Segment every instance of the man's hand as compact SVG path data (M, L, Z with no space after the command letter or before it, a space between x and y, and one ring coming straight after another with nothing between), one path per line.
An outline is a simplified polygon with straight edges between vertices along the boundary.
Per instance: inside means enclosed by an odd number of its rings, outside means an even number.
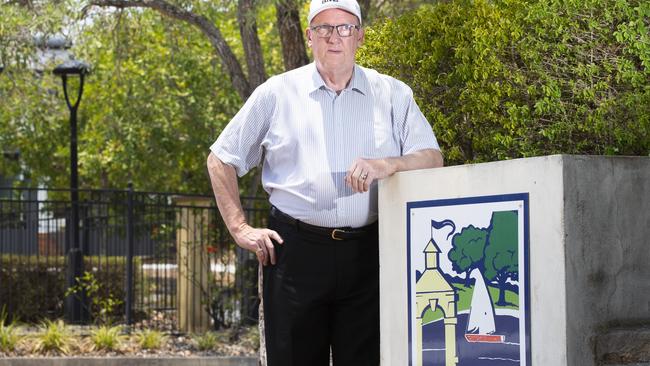
M394 165L390 163L388 159L371 159L357 158L349 168L345 177L346 184L352 188L356 192L364 192L368 191L370 186L374 180L383 179L395 173L395 169Z
M255 253L259 262L264 265L269 265L269 259L271 264L275 264L276 260L275 249L271 239L272 239L282 245L283 240L278 233L272 230L263 228L254 228L247 224L242 224L239 228L233 235L234 238L237 244L241 247Z
M239 246L255 253L259 262L264 265L272 264L276 264L276 259L274 247L272 239L282 244L283 240L275 231L269 229L257 228L252 227L246 223L246 219L239 196L239 189L236 172L233 166L224 163L214 154L210 153L207 160L207 166L216 200L219 211L229 231Z
M378 159L357 158L352 164L348 170L345 179L346 184L352 188L355 192L367 192L373 181L385 178L397 172L418 169L441 167L443 166L443 158L441 152L435 149L424 149L403 156Z

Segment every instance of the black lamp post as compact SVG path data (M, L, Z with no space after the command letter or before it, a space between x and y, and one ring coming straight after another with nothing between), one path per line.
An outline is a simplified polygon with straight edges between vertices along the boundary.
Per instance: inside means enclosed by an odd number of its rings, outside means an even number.
M82 97L84 82L84 77L89 73L89 65L79 61L70 60L65 62L54 69L53 74L61 75L66 102L71 114L70 119L70 184L72 211L70 219L71 223L69 231L70 238L68 252L68 258L67 283L68 288L76 285L76 278L80 278L83 274L83 255L79 241L79 210L78 177L77 136L77 110ZM84 311L83 302L79 295L71 294L66 299L65 315L68 322L77 323L82 322ZM79 84L77 99L72 103L69 96L68 89L68 77L79 77Z

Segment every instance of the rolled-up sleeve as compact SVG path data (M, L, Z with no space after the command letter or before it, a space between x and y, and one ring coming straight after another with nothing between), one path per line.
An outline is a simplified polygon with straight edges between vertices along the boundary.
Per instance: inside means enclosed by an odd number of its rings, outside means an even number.
M228 124L215 142L211 145L210 150L224 163L233 166L240 177L244 175L252 168L259 165L263 155L263 150L262 142L268 131L274 107L273 98L266 84L262 84L253 92L244 105Z
M401 153L404 155L426 149L433 149L440 150L440 148L432 128L414 100L412 91L410 87L400 81L395 80L397 93L393 96L400 99L402 99L393 105L399 106L395 113L401 146Z

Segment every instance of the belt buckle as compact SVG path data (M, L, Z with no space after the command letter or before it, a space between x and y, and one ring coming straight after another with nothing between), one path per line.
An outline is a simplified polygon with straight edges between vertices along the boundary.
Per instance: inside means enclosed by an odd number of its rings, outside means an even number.
M337 232L342 233L347 233L343 230L337 229L333 229L331 233L331 238L334 240L336 240L341 241L345 239L337 237L336 238L336 234Z

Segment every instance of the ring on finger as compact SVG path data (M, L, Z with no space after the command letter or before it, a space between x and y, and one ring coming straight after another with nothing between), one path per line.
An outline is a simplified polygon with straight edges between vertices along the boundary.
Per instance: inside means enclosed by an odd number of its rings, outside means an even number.
M359 177L363 180L366 180L368 176L368 173L366 172L364 173Z

